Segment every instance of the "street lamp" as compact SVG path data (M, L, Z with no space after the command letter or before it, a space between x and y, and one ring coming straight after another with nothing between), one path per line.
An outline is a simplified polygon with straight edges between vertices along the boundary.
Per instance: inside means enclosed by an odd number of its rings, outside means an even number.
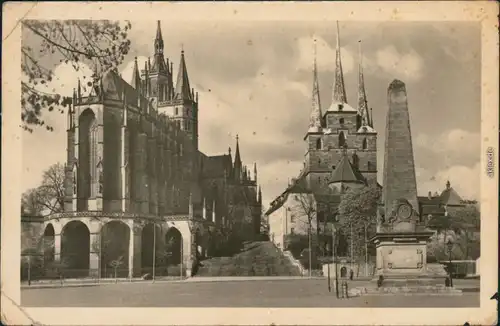
M452 251L454 244L451 240L452 239L448 239L447 244L446 242L447 249L449 256L449 271L450 287L453 287L452 270L452 262L451 257Z

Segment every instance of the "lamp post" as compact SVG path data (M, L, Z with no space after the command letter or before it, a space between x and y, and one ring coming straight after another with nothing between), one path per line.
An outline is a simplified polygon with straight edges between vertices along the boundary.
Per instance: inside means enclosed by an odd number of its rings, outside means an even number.
M338 283L338 270L336 254L336 247L337 249L336 243L337 239L336 238L336 231L337 231L334 223L332 223L332 255L335 271L335 287L336 297L339 298Z
M452 263L451 256L454 243L450 240L452 239L448 239L448 242L446 243L449 256L449 271L450 287L453 287L452 270Z

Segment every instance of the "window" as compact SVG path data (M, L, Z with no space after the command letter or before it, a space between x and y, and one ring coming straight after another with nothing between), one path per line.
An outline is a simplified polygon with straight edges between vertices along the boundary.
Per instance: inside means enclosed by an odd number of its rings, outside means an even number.
M340 125L343 126L345 121L344 118L340 118L339 121Z
M322 139L320 138L319 137L316 141L316 149L318 150L322 149Z
M365 137L362 142L362 149L365 150L367 149L367 140Z
M175 107L175 115L178 115L178 107Z
M355 152L352 156L353 166L357 169L359 169L359 158Z
M346 145L346 141L345 136L343 131L341 131L339 132L338 143L338 147L341 148L342 148Z
M290 222L293 223L295 222L295 215L293 214L291 214L290 218Z
M367 164L367 169L368 171L372 171L372 164L373 166L372 162L368 161Z
M290 231L291 234L294 234L294 228L291 228Z

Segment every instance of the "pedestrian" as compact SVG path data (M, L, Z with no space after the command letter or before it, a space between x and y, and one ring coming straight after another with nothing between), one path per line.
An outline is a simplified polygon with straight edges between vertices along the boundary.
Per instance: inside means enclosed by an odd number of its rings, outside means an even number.
M350 269L350 277L349 275L350 280L353 280L354 273L352 269Z

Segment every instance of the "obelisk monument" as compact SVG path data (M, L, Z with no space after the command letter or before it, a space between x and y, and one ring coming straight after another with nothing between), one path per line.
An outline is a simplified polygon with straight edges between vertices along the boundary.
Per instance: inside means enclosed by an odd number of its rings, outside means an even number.
M399 80L395 80L388 86L388 111L387 115L383 183L382 206L379 210L376 236L372 239L376 246L376 273L374 281L378 281L378 287L388 287L393 289L404 288L411 288L417 292L424 288L428 290L434 286L443 285L446 274L442 265L428 266L426 259L426 244L433 232L426 229L420 218L417 194L417 189L408 104L405 84Z

